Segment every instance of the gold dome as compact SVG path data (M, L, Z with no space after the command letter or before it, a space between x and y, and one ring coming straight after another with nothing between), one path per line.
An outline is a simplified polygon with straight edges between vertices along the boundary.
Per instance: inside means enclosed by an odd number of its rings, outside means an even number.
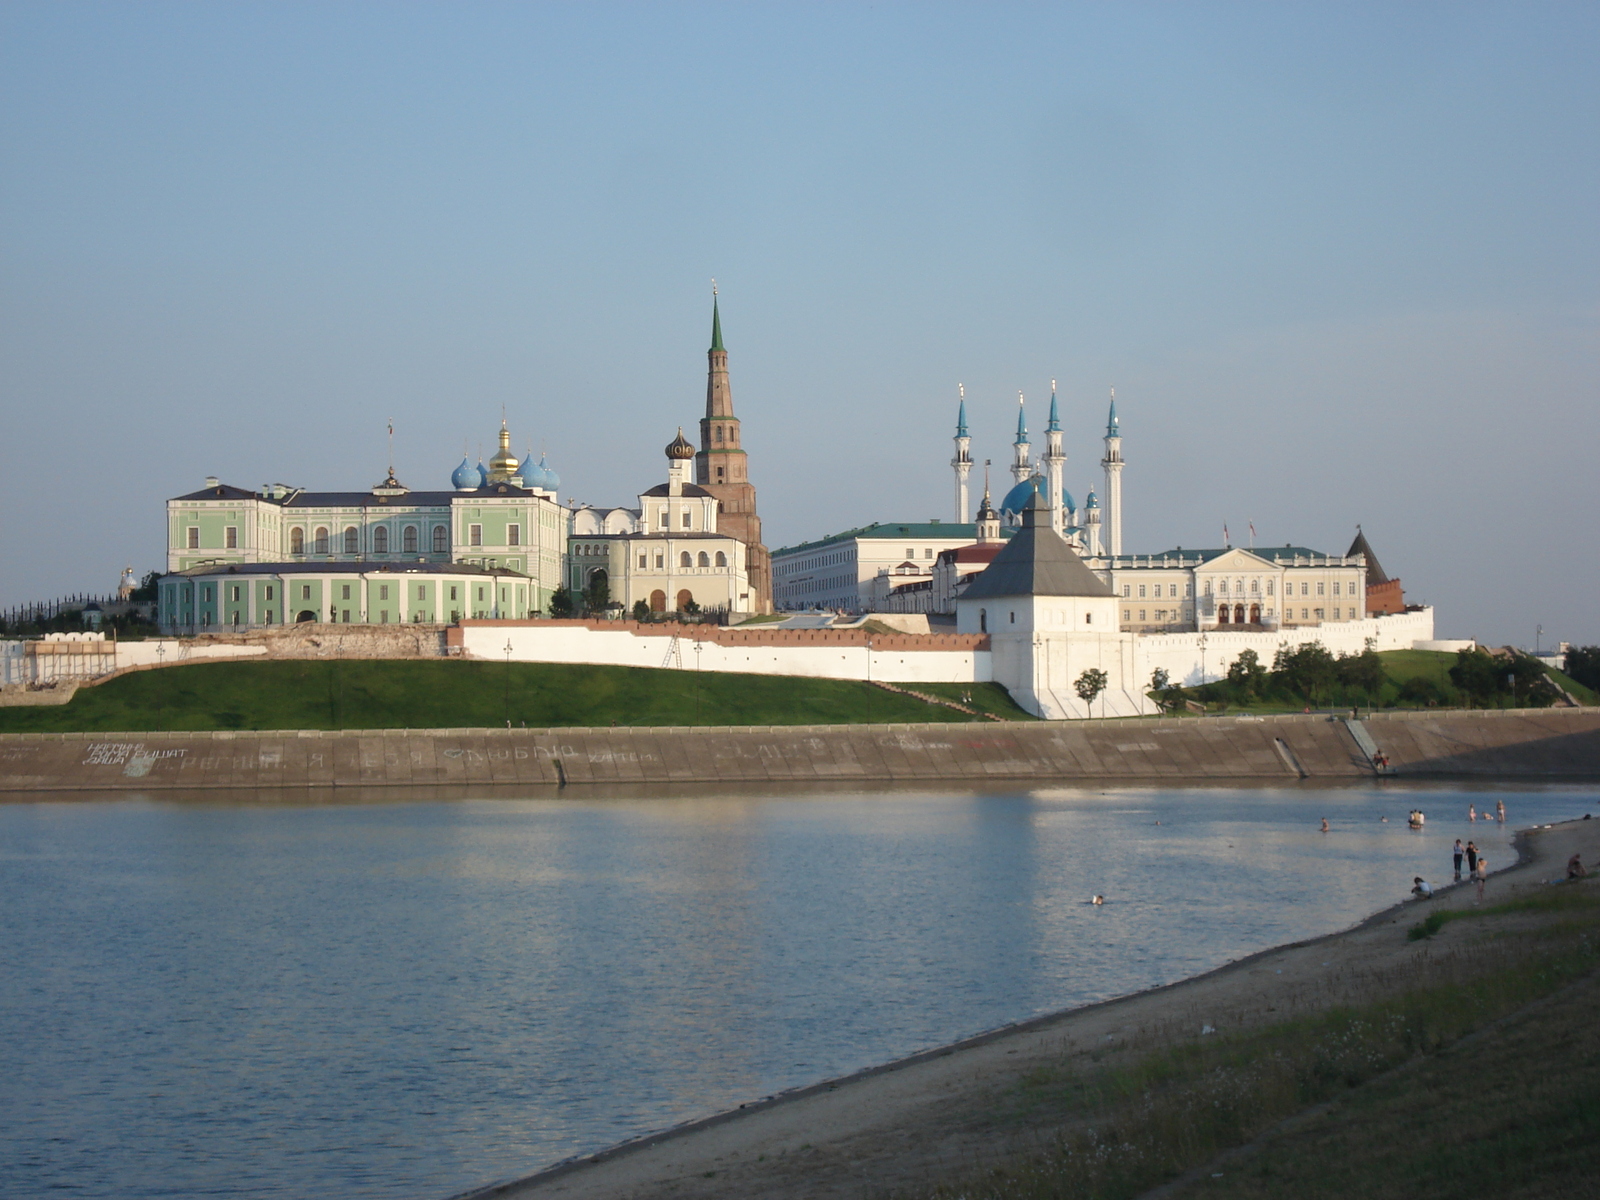
M676 438L665 449L666 456L670 459L677 460L688 460L694 458L696 453L695 447L684 438L681 427L679 427Z
M502 482L509 479L516 474L521 461L510 451L510 435L504 420L499 435L499 449L489 463L490 480L494 482Z

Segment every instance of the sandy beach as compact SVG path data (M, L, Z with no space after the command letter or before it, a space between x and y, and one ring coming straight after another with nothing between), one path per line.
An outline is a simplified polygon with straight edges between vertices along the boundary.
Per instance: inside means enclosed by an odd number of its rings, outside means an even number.
M1474 906L1476 889L1470 882L1444 888L1429 901L1413 901L1376 913L1350 930L1265 951L1179 983L1048 1016L750 1105L516 1180L466 1193L472 1197L646 1200L650 1198L865 1197L937 1183L1002 1155L1039 1144L1048 1127L991 1119L994 1112L1028 1074L1082 1057L1137 1053L1145 1047L1261 1025L1407 986L1422 959L1449 945L1456 924L1435 940L1408 941L1406 931L1431 910ZM1600 821L1580 820L1518 834L1519 862L1489 876L1485 904L1550 886L1575 852L1592 868L1600 856Z

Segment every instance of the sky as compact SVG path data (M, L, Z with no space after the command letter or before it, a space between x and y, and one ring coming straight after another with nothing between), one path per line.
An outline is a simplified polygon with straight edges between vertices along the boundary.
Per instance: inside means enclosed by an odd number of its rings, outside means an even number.
M1124 440L1125 551L1249 542L1344 552L1359 525L1410 601L1436 605L1438 635L1503 643L1600 642L1600 338L1600 6L1585 4L808 4L0 3L0 606L113 587L121 567L164 568L164 502L215 475L243 487L370 488L389 463L412 489L442 489L463 453L490 453L503 410L517 448L547 453L567 499L621 505L665 477L664 445L703 414L712 278L718 281L733 393L771 548L874 522L954 518L951 459L958 384L965 384L976 460L993 459L999 493L1022 392L1038 448L1052 379L1058 379L1072 494L1097 486L1109 388L1115 387Z

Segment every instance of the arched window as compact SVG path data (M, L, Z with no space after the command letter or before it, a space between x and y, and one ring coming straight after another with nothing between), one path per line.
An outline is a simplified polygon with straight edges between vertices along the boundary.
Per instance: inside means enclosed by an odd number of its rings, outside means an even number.
M1260 595L1260 579L1251 579L1250 589L1251 595Z
M299 527L293 527L290 532L290 553L296 555L304 554L304 530Z
M710 567L710 559L706 552L703 551L698 553L698 560L697 565L701 567Z
M666 608L666 597L664 592L660 590L656 590L651 593L649 600L649 605L652 612L664 612Z
M432 537L433 552L437 554L443 554L448 552L448 531L446 526L437 525L433 528Z
M690 568L692 564L690 552L684 551L680 555L680 568Z
M414 526L408 525L403 528L403 553L414 554L418 552L418 529Z
M1235 623L1242 624L1245 622L1245 611L1243 603L1235 606L1234 614L1235 618Z
M1218 590L1220 595L1227 595L1229 590L1228 586L1228 582L1225 578L1218 582Z
M718 551L715 556L715 565L720 568L727 566L727 560L724 552Z
M389 546L389 534L387 528L383 526L378 526L373 531L373 548L375 553L384 554L388 552Z
M326 556L329 552L329 530L325 527L318 527L315 531L315 553Z
M355 526L348 526L344 532L344 553L348 555L356 555L359 551L359 533Z
M1218 624L1228 624L1230 621L1230 608L1225 604L1218 607Z
M724 439L723 436L723 427L719 426L716 426L714 432L714 438L716 443L722 443Z
M688 611L690 605L694 603L692 593L687 589L681 589L677 595L677 611Z

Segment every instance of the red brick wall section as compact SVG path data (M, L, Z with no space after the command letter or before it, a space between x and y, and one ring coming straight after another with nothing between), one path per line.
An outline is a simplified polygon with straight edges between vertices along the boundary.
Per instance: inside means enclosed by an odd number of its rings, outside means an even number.
M1369 584L1366 593L1366 607L1368 615L1393 614L1403 613L1405 609L1401 582L1397 577L1378 584Z
M520 620L464 619L447 633L449 646L461 645L461 627L547 628L552 627L583 627L603 632L627 632L635 636L670 637L674 632L681 638L711 642L724 646L793 646L834 645L865 646L869 637L874 651L973 651L989 649L989 636L969 634L931 634L927 635L870 633L863 629L786 629L769 627L727 628L711 625L675 625L584 618L564 620L558 619Z

